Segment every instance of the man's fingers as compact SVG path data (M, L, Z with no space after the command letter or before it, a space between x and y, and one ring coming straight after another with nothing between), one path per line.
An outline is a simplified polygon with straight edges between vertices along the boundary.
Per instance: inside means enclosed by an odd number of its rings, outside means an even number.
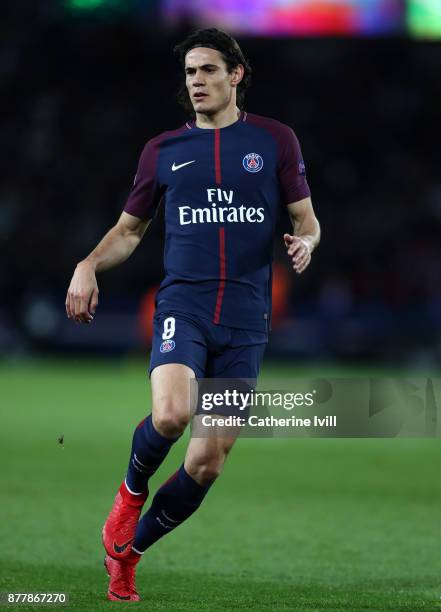
M310 256L309 252L307 252L304 257L303 257L296 262L294 263L293 267L295 271L299 274L303 272L304 270L309 264L311 260L311 256Z
M72 304L74 316L74 320L77 322L80 322L80 301L79 297L74 294L72 297Z
M296 263L300 262L300 261L309 256L309 252L307 249L303 248L301 249L299 249L292 258L293 262Z
M88 310L88 299L82 294L74 294L74 305L75 319L77 322L81 322L85 323L92 319L92 318Z
M297 252L301 251L304 247L304 246L301 241L295 241L288 249L288 255L292 256L293 255Z
M307 260L310 256L310 253L306 250L305 250L298 253L292 258L294 264L300 264Z
M310 260L307 260L297 271L296 270L297 274L301 274L308 266L310 262Z
M75 317L75 307L73 295L70 291L68 295L69 303L69 308L70 318L74 319Z
M83 296L81 296L80 301L80 315L84 315L83 316L89 313L88 308L88 300Z
M284 234L283 238L286 246L288 255L292 258L293 269L300 275L309 264L311 260L311 253L307 241L297 236L288 234Z
M90 323L93 319L93 315L98 304L98 290L95 276L92 270L87 267L81 266L77 266L68 289L65 305L66 309L66 313L68 317L79 323Z
M74 307L74 311L76 319L78 319L80 317L81 311L81 299L79 294L74 294L73 297Z
M91 321L93 317L92 316L89 311L89 300L86 296L82 295L80 301L80 317L82 322L87 322Z
M92 295L90 302L90 306L89 309L90 313L95 314L97 306L98 306L98 289L94 289Z
M294 238L295 237L287 233L285 233L283 237L286 248L287 247L291 244Z
M291 237L293 238L292 243L288 246L287 244L288 250L288 255L292 255L297 251L301 249L305 249L309 251L308 245L307 244L302 238L295 236Z
M309 251L304 242L299 239L287 250L290 255L294 255L294 253L297 253L296 257L302 256L305 252L309 252Z
M65 305L66 314L68 318L71 318L70 310L69 297L69 291L66 296Z
M66 311L68 318L73 318L74 314L74 312L72 308L71 293L70 289L69 289L66 296L65 307L66 307Z

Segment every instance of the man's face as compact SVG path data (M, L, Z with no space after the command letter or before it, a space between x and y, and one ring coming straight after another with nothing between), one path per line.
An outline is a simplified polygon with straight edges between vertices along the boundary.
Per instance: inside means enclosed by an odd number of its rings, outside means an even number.
M187 54L185 60L186 84L189 96L195 112L210 114L214 114L226 108L230 104L235 91L235 87L242 78L243 68L239 67L229 74L227 67L219 51L209 48L201 47L190 50Z

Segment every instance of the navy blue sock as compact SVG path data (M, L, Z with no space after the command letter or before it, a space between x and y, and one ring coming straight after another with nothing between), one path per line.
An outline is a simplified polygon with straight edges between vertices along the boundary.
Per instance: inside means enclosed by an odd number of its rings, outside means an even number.
M166 438L156 431L153 425L151 414L138 425L134 432L130 459L126 479L127 486L132 493L142 493L146 490L148 480L156 471L168 453L171 447L178 437L172 439Z
M212 483L204 486L199 485L193 478L189 476L182 465L178 471L167 481L161 486L154 497L150 508L144 515L138 524L133 548L138 552L143 552L160 538L171 531L188 518L196 511L202 502Z

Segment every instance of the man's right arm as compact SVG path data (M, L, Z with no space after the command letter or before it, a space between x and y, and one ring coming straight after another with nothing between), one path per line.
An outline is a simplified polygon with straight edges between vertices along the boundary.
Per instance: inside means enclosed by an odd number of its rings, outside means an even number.
M152 219L143 220L125 212L123 212L117 223L103 238L94 250L83 260L77 265L68 290L65 304L67 316L80 323L90 323L93 319L98 303L98 288L96 278L96 273L116 266L125 261L132 253L141 240L149 224Z

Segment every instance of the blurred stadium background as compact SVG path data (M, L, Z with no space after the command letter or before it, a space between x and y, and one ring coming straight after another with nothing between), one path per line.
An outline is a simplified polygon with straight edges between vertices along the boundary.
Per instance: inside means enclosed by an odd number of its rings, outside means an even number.
M103 517L124 470L133 425L150 409L146 370L153 296L162 276L163 221L160 213L131 261L100 276L100 306L93 326L78 327L64 317L65 293L74 268L119 216L132 182L139 154L147 139L186 120L174 99L181 76L170 49L193 27L216 25L236 34L255 71L246 106L248 111L273 117L291 125L301 140L314 202L323 230L323 240L306 274L297 278L288 267L281 238L290 221L282 214L275 246L274 328L262 375L267 381L296 374L379 375L393 371L436 374L441 356L441 185L440 165L441 120L441 5L439 0L150 0L6 0L2 3L0 63L0 173L0 354L2 490L9 494L2 508L1 590L70 590L74 607L91 611L106 589L100 562L99 533ZM402 610L439 609L439 550L439 444L428 440L304 440L244 440L233 452L224 477L196 519L151 550L153 563L142 567L141 591L151 590L150 609L343 609ZM155 480L156 485L178 464L184 448L176 448ZM206 548L215 526L221 540ZM56 442L64 434L64 447Z
M268 355L325 362L380 362L412 366L436 365L441 357L441 185L439 165L441 82L439 71L441 57L441 6L438 0L256 0L251 3L228 0L165 0L161 2L134 0L42 0L37 3L11 1L1 23L3 44L0 57L1 127L0 240L3 248L0 279L0 353L7 359L44 352L71 355L75 352L122 355L148 346L148 324L154 292L162 277L162 218L160 214L130 262L100 277L101 303L94 325L82 330L65 319L62 305L74 265L85 256L119 216L130 188L144 142L159 132L182 124L186 117L174 101L180 75L171 51L174 44L194 25L220 25L237 35L254 67L254 81L246 105L248 111L271 116L291 125L301 140L315 206L323 228L323 241L307 274L299 278L289 272L280 235L290 224L282 214L275 247L276 270L274 331Z

